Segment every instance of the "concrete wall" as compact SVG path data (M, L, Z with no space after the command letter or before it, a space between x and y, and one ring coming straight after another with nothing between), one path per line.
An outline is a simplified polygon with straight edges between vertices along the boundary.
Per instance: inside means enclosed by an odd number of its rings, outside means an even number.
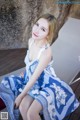
M54 44L52 46L53 53L54 63L53 65L56 73L60 78L68 83L69 83L70 80L75 76L78 71L80 71L80 20L72 18L69 18L62 28L59 33L59 37L58 38Z

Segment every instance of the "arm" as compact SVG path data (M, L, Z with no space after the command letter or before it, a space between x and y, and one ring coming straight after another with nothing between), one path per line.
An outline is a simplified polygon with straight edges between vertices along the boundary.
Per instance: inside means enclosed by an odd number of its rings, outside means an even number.
M27 84L26 85L21 94L22 94L23 98L26 94L35 83L38 78L42 72L47 66L51 59L51 51L49 47L47 50L45 50L41 56L40 61L39 59L39 63L32 76L31 77L31 78Z
M29 46L32 40L31 37L28 42L28 48L29 50ZM21 72L20 75L23 79L24 75L25 71L23 72ZM26 60L27 54L26 52L26 55L24 59L24 63L26 64ZM28 65L26 65L26 66L27 66ZM26 70L26 69L25 68L25 70Z
M21 94L16 98L15 102L15 106L18 107L20 104L22 100L27 94L27 93L30 89L35 83L42 72L47 66L50 61L51 61L51 54L52 56L51 49L49 48L47 49L43 52L43 53L40 58L39 63L37 67L34 72L29 81L26 85Z
M33 41L33 39L31 37L28 41L28 49L29 49Z

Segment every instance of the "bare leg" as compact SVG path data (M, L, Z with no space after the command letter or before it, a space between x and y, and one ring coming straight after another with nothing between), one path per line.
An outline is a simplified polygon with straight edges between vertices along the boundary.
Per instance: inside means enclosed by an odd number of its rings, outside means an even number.
M41 120L40 115L39 114L42 109L42 107L40 103L36 100L34 100L28 110L27 115L27 120Z
M30 96L28 95L26 95L23 99L19 107L20 112L22 116L23 120L27 120L27 112L30 106L34 99Z
M6 107L5 104L1 98L0 99L0 110L4 109Z

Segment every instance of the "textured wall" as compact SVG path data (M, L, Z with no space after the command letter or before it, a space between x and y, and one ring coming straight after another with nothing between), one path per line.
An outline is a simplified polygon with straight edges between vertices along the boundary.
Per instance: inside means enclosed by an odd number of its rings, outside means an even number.
M80 19L80 4L78 4L74 5L76 4L72 5L70 12L70 16L74 18Z
M9 3L11 2L8 0L7 1L3 0L0 5L0 46L1 50L3 47L4 49L17 47L21 45L20 42L19 37L21 33L21 23L20 19L17 18L20 18L20 13L18 17L18 11L19 13L18 7L17 9L14 5L14 2Z
M2 0L0 5L0 49L17 48L26 47L27 45L28 37L29 39L32 24L36 17L40 15L38 14L41 13L42 7L41 9L42 4L41 6L42 1L41 0L37 1L39 0L11 0L13 1L6 0ZM23 33L25 29L25 25L26 27L26 31L24 35L24 41L23 38Z
M17 48L25 47L27 46L28 38L30 37L31 31L31 27L33 24L33 23L38 16L43 13L49 12L53 14L57 17L58 17L59 13L59 7L57 3L56 5L56 0L0 0L0 49ZM80 18L80 5L72 5L70 12L70 16L78 18ZM26 28L26 30L24 29ZM24 31L25 30L25 33Z

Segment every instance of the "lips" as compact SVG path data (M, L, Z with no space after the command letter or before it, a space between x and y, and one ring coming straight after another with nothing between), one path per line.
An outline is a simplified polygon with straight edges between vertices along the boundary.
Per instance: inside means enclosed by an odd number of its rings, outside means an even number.
M37 37L38 37L38 35L34 33L32 34Z

